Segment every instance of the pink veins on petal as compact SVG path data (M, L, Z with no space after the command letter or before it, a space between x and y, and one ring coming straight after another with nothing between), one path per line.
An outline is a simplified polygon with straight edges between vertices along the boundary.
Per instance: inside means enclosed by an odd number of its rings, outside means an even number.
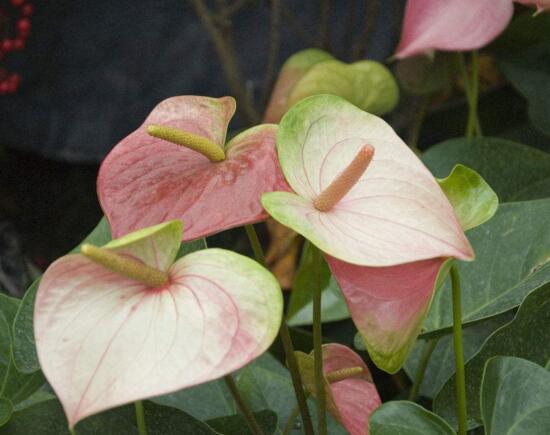
M154 289L106 269L79 254L62 257L48 268L40 284L35 305L35 334L39 359L44 373L62 403L71 427L87 416L130 402L171 392L218 378L241 367L265 351L276 335L282 311L280 291L275 279L251 260L228 251L213 249L195 252L180 259L168 269L169 281L163 288Z
M114 237L118 237L141 228L174 219L181 219L185 225L184 240L192 240L237 226L264 220L267 216L260 203L261 193L276 190L289 190L280 170L275 149L276 126L268 124L258 126L245 131L235 137L225 147L225 136L228 123L235 109L234 99L227 97L216 99L204 97L184 96L170 98L158 105L140 128L120 142L106 158L100 168L97 186L100 203L110 224ZM213 163L200 153L166 141L152 137L146 132L147 126L152 124L165 125L205 137L225 149L226 157L224 161Z

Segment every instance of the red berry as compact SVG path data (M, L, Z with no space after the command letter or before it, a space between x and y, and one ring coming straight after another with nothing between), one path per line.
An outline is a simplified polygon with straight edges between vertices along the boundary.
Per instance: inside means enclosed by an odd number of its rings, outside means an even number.
M19 7L23 5L24 1L25 0L11 0L12 5L16 7Z
M13 49L16 50L22 50L25 46L25 39L23 38L18 38L14 40L13 45Z
M14 45L13 40L9 39L3 39L1 43L1 50L4 52L8 52L12 50Z
M10 85L9 84L7 81L1 81L0 84L0 94L5 94L9 92Z
M33 5L28 3L26 4L25 4L21 10L22 14L26 16L31 16L33 13Z
M18 20L16 25L18 30L22 33L25 32L27 34L31 27L31 22L29 18L22 18Z

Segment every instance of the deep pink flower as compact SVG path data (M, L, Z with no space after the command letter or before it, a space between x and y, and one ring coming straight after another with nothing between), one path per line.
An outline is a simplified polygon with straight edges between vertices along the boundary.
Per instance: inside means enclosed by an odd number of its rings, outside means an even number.
M185 226L184 236L186 241L196 239L230 228L263 220L267 216L260 203L261 194L268 191L288 189L280 170L275 149L276 126L269 124L260 125L244 131L225 144L228 123L235 112L235 101L232 97L214 98L194 96L180 96L167 99L155 107L142 126L119 143L104 160L99 171L97 186L100 204L110 224L114 238L138 229L174 219L181 219ZM186 134L190 133L193 141L205 140L225 156L225 160L213 162L197 151L151 136L147 130L151 125L174 128Z
M396 58L403 58L435 50L454 51L467 51L480 48L488 44L506 28L513 15L513 0L407 0L401 39L395 54Z

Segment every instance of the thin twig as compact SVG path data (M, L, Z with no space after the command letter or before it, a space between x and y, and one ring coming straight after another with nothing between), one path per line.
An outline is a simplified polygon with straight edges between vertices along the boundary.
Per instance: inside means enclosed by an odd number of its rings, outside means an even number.
M191 0L193 5L215 48L222 66L227 81L231 91L238 101L238 108L246 123L250 125L255 124L259 121L259 116L254 107L251 99L247 93L242 77L235 50L230 37L222 33L215 20L211 12L206 6L203 0Z
M367 3L367 8L363 28L359 37L353 44L352 53L352 60L356 61L363 58L371 36L376 27L377 19L379 14L380 6L379 0L369 0Z
M271 19L270 40L270 44L267 67L264 82L264 89L263 102L266 103L270 93L274 82L275 70L278 58L280 43L281 4L283 0L271 0Z

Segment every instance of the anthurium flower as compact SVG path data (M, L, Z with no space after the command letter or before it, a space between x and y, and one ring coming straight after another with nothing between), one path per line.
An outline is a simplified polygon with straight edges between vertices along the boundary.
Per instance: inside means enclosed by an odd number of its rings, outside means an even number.
M351 435L368 435L368 422L370 414L381 405L381 400L368 368L360 356L346 346L339 344L327 344L322 346L323 366L326 402L328 411L334 416ZM313 353L307 354L300 352L295 352L305 388L314 398L316 395Z
M262 203L272 217L301 234L326 254L329 265L344 295L353 320L365 339L367 347L375 363L385 370L394 372L401 366L419 330L421 322L427 310L439 271L446 257L472 261L474 254L451 204L434 177L387 123L375 116L364 112L339 97L321 95L308 98L294 106L281 121L277 135L277 147L283 173L294 192L273 192L262 195Z
M194 96L180 96L167 99L155 107L142 126L119 143L104 160L99 171L97 186L100 203L110 224L114 237L119 237L135 230L174 219L181 219L186 223L185 240L192 240L230 228L263 220L267 216L260 203L260 196L263 192L287 189L277 161L275 149L275 125L260 125L244 131L224 145L228 123L236 110L233 97L213 98Z
M370 60L364 60L349 64L339 61L326 52L316 49L307 49L293 55L286 61L282 68L274 89L264 117L264 122L278 122L289 108L306 97L318 94L333 94L346 99L361 109L380 115L389 112L396 106L399 96L399 90L396 81L390 71L381 63Z
M282 299L278 283L269 272L250 259L222 249L208 249L194 252L175 261L181 239L181 222L172 221L129 234L100 247L82 245L82 253L63 256L46 270L37 292L34 317L34 327L38 356L43 371L62 404L71 427L85 417L122 404L171 392L215 379L238 369L264 352L277 334L282 314Z
M406 5L403 28L400 42L396 51L395 57L403 58L435 50L452 51L466 51L481 48L490 42L503 31L513 16L513 0L408 0Z

